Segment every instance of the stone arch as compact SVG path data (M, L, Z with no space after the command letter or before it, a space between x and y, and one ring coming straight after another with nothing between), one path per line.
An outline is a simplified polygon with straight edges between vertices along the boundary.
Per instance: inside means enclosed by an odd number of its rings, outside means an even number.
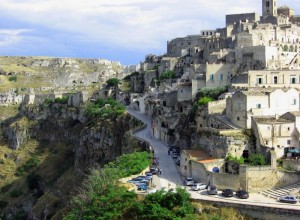
M289 48L288 45L284 45L283 49L284 51L288 51Z
M294 49L293 45L290 45L289 51L292 52L294 51Z

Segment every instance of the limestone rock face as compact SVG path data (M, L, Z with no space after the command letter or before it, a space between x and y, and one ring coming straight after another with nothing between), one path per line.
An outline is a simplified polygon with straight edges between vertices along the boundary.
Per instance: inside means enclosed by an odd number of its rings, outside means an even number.
M26 144L29 136L28 125L28 121L25 119L20 119L20 120L13 123L5 130L5 132L10 148L16 150L23 145Z
M56 143L63 143L73 145L75 168L79 170L92 167L98 164L104 164L125 153L129 153L133 151L134 147L131 135L131 130L141 125L139 121L127 114L115 118L105 119L94 119L90 121L84 116L84 110L79 107L68 107L67 104L52 103L47 105L22 106L19 113L20 117L11 122L6 125L5 135L11 149L17 149L21 146L26 143L29 138L35 139L39 142Z

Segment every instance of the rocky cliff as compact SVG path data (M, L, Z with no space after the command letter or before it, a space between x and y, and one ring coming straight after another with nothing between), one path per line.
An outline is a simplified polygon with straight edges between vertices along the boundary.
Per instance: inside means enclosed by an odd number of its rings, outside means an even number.
M21 106L18 117L2 122L3 137L1 142L6 141L11 149L20 149L10 154L17 154L16 159L5 159L4 164L15 163L15 167L24 167L28 163L28 159L22 157L18 152L25 151L30 148L30 157L38 158L40 162L36 167L20 172L19 168L17 168L18 178L14 177L14 181L9 186L5 193L0 194L0 201L8 202L6 207L7 215L13 216L18 210L30 214L31 218L42 219L45 217L45 209L49 216L56 216L55 219L61 219L59 212L68 202L72 194L88 170L93 167L101 166L106 163L125 153L129 153L134 151L143 147L140 143L132 138L131 134L132 130L140 126L141 123L126 113L121 116L103 119L99 118L90 119L85 117L83 108L68 107L67 104L56 103L52 103L47 105L35 105ZM16 198L11 198L11 194L17 188L22 190L22 194ZM32 188L28 181L32 178L37 181L36 185ZM33 149L32 142L36 143Z

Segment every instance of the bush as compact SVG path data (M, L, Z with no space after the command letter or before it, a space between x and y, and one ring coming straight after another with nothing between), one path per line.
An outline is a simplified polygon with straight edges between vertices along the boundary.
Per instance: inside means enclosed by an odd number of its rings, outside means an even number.
M9 81L17 82L17 76L11 76L10 78L9 76Z
M18 176L22 176L24 173L29 171L29 170L38 166L40 162L38 158L36 157L38 156L34 156L28 160L25 164L17 168L16 174L14 175Z
M248 160L251 165L253 166L257 166L266 165L266 161L264 156L261 154L254 154L250 155Z
M108 86L112 86L117 87L120 82L120 80L116 78L111 78L107 80L106 83Z
M169 79L175 78L176 76L174 71L166 71L162 73L159 78L160 80Z
M86 106L85 111L85 115L88 117L100 117L107 118L113 115L120 115L124 114L125 110L125 106L120 103L117 101L111 98L107 98L109 99L97 99L95 103L91 103Z
M125 177L133 175L138 174L143 170L147 168L150 164L150 162L149 157L150 157L149 153L145 152L134 152L136 153L121 155L123 156L118 157L116 161L109 163L103 167L110 169L114 168L118 170L119 172L118 176L123 177Z
M131 79L131 77L137 76L141 73L137 72L134 72L128 75L123 78L124 81L130 81Z
M56 103L67 104L68 102L69 97L67 96L60 98L55 98L54 102Z
M24 193L22 191L18 189L15 189L11 191L10 194L11 197L16 198L22 195Z
M245 163L245 158L243 157L235 157L230 154L229 153L225 160L226 161L235 162L239 164L240 164L240 165Z
M228 88L226 87L220 87L216 88L204 88L199 90L196 97L198 99L204 97L208 97L214 99L212 100L217 100L220 95L228 91Z
M210 102L214 100L213 99L209 97L205 96L201 98L200 98L197 103L198 103L199 106L201 106L205 105Z

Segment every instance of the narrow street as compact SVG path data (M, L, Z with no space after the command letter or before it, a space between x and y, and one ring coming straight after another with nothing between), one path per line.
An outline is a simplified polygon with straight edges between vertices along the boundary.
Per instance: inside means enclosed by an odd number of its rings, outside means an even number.
M142 121L147 125L146 129L144 129L136 133L135 136L140 139L147 141L151 146L155 152L155 156L159 158L159 163L157 167L161 168L162 172L158 177L154 176L154 178L153 183L156 185L157 189L161 189L163 187L167 188L165 189L172 188L176 188L176 184L178 186L182 186L183 184L179 174L177 170L176 165L173 160L168 154L168 147L163 143L153 138L150 132L151 130L151 121L150 117L149 117L144 114L142 114L131 109L127 108L128 113L132 115L138 119Z
M168 154L168 146L160 141L154 139L151 134L151 121L150 117L146 115L128 108L127 109L128 113L145 123L148 126L142 130L137 132L134 136L140 139L148 142L154 150L156 157L159 157L159 163L158 167L162 169L162 174L159 176L154 176L153 182L158 190L164 187L167 189L174 188L177 186L184 186L179 173L173 160ZM243 200L236 197L226 198L223 197L220 192L214 196L208 195L205 190L203 191L192 191L188 186L186 190L190 193L192 198L204 201L226 202L226 203L247 205L264 207L281 208L283 209L300 210L300 203L294 204L280 203L273 198L269 198L258 193L250 193L249 199Z

